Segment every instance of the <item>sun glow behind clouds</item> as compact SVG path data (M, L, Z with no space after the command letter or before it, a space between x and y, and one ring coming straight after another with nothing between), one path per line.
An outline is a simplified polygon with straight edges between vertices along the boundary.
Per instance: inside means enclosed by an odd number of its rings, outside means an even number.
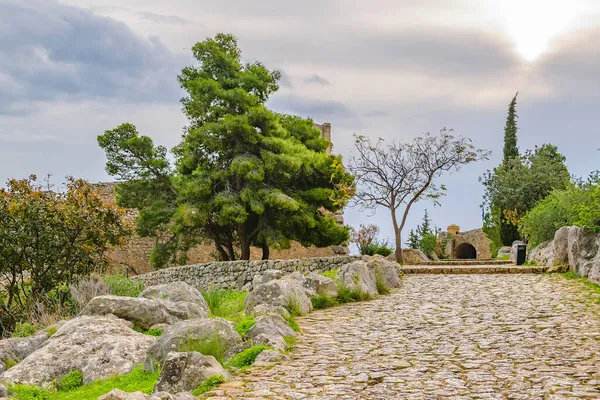
M581 0L504 0L493 2L492 9L496 18L504 25L512 39L516 44L516 50L526 61L532 61L547 50L552 39L563 32L573 24L583 8Z

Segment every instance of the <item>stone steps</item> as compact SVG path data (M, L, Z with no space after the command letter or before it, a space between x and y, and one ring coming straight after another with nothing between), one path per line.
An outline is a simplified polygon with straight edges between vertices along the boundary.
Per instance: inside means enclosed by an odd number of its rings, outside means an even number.
M457 265L461 266L484 265L514 265L514 261L508 260L467 260L454 259L450 260L444 260L434 261L419 263L419 265L430 266L440 266Z
M408 274L517 274L534 273L557 272L563 272L569 269L566 267L544 266L522 266L508 265L504 266L500 265L419 265L415 266L403 266L401 269L403 273Z

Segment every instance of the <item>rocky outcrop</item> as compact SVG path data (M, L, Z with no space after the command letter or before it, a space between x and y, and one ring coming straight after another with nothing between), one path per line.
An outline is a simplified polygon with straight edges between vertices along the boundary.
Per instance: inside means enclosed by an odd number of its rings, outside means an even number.
M296 332L290 328L288 324L281 316L275 314L273 315L269 315L257 317L255 325L250 329L247 335L247 339L251 341L255 345L264 345L269 346L281 351L285 350L285 337L290 336L295 336Z
M170 352L185 352L196 351L208 342L212 342L214 346L222 349L226 358L230 357L240 351L242 346L242 340L239 334L233 330L233 323L220 318L203 318L199 319L193 319L176 323L153 344L148 350L144 368L148 371L155 371L158 365L163 363Z
M499 249L497 254L497 258L503 258L508 256L510 259L511 249L513 247L509 246L504 246Z
M254 314L254 308L260 305L265 305L271 307L288 307L293 305L302 315L312 311L312 304L301 282L295 279L289 278L284 278L270 281L266 283L257 286L245 299L245 304L246 314L250 315Z
M432 261L425 255L425 253L419 249L402 249L403 261L404 265L418 265ZM395 262L396 258L394 252L387 257L387 260Z
M166 392L158 392L151 395L146 394L141 392L125 392L119 389L115 389L110 392L104 395L99 397L98 400L197 400L197 398L189 393L185 392L174 395Z
M314 292L318 294L323 293L331 297L337 296L338 292L338 287L332 279L313 272L311 272L306 276L305 286Z
M227 379L231 378L230 374L224 369L214 357L201 354L197 352L170 352L162 365L160 376L155 389L157 391L163 391L171 393L176 393L193 390L207 379L213 376L222 376Z
M120 318L133 322L135 326L146 330L154 325L163 323L172 324L183 320L208 317L208 307L204 308L196 303L182 301L176 302L169 301L156 298L152 299L115 296L99 296L92 299L81 312L81 315L92 315L99 316L111 314L115 315Z
M263 351L256 357L254 365L257 366L268 366L273 364L290 358L286 355L280 352L275 350L270 350L268 349Z
M384 256L376 255L367 259L367 266L374 271L375 275L381 274L384 280L385 285L389 288L397 288L401 286L400 273L398 267L400 266L396 262L388 261Z
M554 265L568 265L570 270L583 277L587 278L593 282L600 283L600 233L586 232L583 228L577 227L562 227L555 234L554 240L544 243L531 251L528 256L529 261L549 266Z
M344 265L340 270L335 279L342 285L354 291L358 291L373 296L378 294L374 269L370 268L366 261L354 261L354 262Z
M168 300L174 302L186 302L198 304L200 307L208 313L208 305L200 292L192 286L182 281L153 286L147 288L137 297L151 299L159 299Z
M146 352L157 338L136 332L131 329L132 324L126 321L111 315L109 316L80 316L66 323L40 348L32 353L14 367L3 373L0 377L10 382L37 385L46 385L72 371L79 370L83 372L84 383L117 375L126 374L134 367L142 363L146 357Z
M0 340L0 373L5 371L5 366L9 363L20 362L32 353L37 350L47 341L48 337L47 333L42 330L31 336L27 337L18 337Z

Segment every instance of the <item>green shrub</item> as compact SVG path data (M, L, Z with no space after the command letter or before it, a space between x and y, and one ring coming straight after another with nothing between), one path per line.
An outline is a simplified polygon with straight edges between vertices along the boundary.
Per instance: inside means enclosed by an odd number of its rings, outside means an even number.
M221 375L214 375L203 382L195 389L191 392L193 396L199 396L210 391L226 381L225 377Z
M211 316L218 317L234 321L235 322L245 317L244 311L245 307L244 301L248 293L247 292L223 290L213 290L202 293L210 309Z
M313 306L314 309L323 309L331 307L336 306L338 303L336 299L330 296L325 293L320 293L316 296L311 298L311 302Z
M104 281L108 284L110 294L118 296L133 297L138 297L143 290L143 286L142 282L135 280L130 279L122 275L107 275L103 277Z
M17 395L17 400L45 400L56 399L50 391L33 386L18 384L19 385L13 385L8 387L8 389Z
M385 277L383 271L379 268L375 270L375 278L377 290L379 294L384 295L389 294L390 290L387 286L385 281Z
M352 296L352 292L347 286L343 285L339 285L338 288L338 295L336 296L336 300L341 304L353 302L355 301Z
M224 365L225 361L225 354L228 349L227 341L219 335L215 334L209 338L189 338L179 345L177 351L182 352L197 352L206 355L212 355L220 364Z
M373 299L373 297L369 294L360 290L352 290L351 293L351 298L356 302L368 301Z
M501 261L505 261L510 259L510 255L509 254L505 254L507 255L504 255L500 257L496 257L496 259Z
M12 335L14 337L28 337L34 335L37 331L37 329L31 324L26 322L24 323L17 323L14 331Z
M45 331L48 336L49 337L53 336L57 331L58 330L56 326L51 326L47 328L46 327Z
M234 329L242 338L246 336L251 328L255 325L256 321L255 320L255 316L245 316L237 322L234 328Z
M295 316L299 316L303 315L300 305L299 301L295 296L291 296L289 299L288 297L285 307L292 317Z
M381 242L375 241L367 246L366 251L366 255L372 256L375 255L380 255L386 257L393 253L394 251L390 246L388 242Z
M7 370L13 367L18 364L18 361L14 359L9 359L4 362L4 370Z
M263 351L270 348L268 346L258 345L249 348L239 353L233 357L227 362L227 366L238 368L242 368L247 367L251 365L255 362L256 357Z
M321 275L323 276L334 280L335 280L339 272L339 269L334 269L323 272Z
M58 385L59 390L65 391L69 391L81 387L83 384L83 374L80 370L75 370L70 372L64 376L59 380Z
M289 317L287 321L289 326L295 331L298 332L300 331L300 328L295 319L293 315Z
M296 342L297 340L295 336L285 336L284 339L286 345L285 350L288 352L294 351L296 348Z
M149 329L145 334L152 336L159 337L164 333L162 329L156 328L151 328L153 329Z
M425 234L421 239L419 247L427 257L432 258L435 253L436 249L437 249L438 243L437 237L433 234Z

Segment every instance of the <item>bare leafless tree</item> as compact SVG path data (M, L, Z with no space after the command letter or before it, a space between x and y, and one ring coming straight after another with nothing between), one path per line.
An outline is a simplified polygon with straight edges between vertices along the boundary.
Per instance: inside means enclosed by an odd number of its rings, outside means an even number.
M381 138L374 143L364 136L355 136L355 143L358 155L349 159L348 168L356 177L357 191L354 202L365 209L373 209L384 207L390 210L395 236L395 251L396 261L402 264L401 234L412 205L424 197L437 201L447 189L442 185L437 185L434 180L446 172L456 172L465 164L488 158L490 152L475 147L469 138L453 136L453 130L443 129L437 135L425 134L408 143L393 142L387 145ZM403 212L399 212L400 206L404 206Z

